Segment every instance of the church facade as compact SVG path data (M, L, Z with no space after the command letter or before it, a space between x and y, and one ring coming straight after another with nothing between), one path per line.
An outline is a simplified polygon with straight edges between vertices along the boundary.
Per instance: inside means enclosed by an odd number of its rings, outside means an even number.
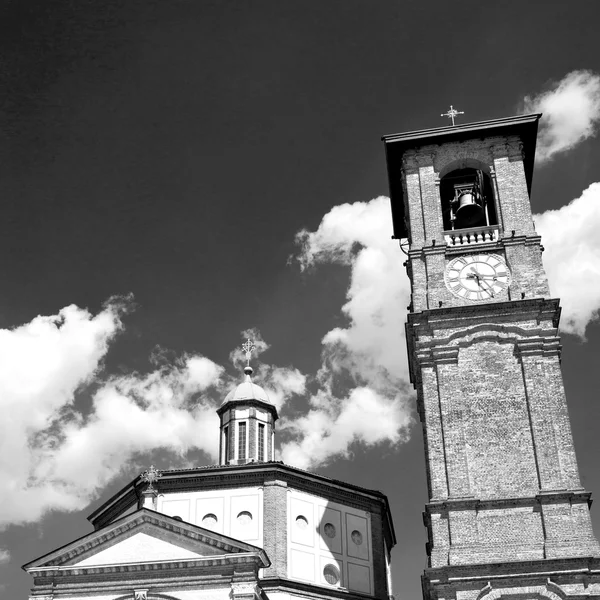
M539 114L385 136L394 232L404 250L412 294L406 329L411 375L424 434L429 499L424 511L428 564L422 578L424 600L556 600L600 598L600 547L590 526L590 494L580 483L560 368L559 301L551 297L543 267L541 239L534 230L530 199ZM220 460L217 466L159 472L151 468L112 497L89 517L95 531L24 566L34 579L30 600L222 600L310 599L389 600L392 596L390 561L396 538L386 495L275 462L275 428L279 413L262 388L252 382L252 368L246 367L244 381L227 396L217 411L220 419Z

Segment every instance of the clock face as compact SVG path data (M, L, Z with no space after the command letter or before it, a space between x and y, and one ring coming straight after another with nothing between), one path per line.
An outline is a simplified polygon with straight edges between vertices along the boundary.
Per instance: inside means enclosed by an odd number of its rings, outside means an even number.
M449 262L445 272L445 282L447 287L452 293L460 298L473 301L482 301L493 299L509 287L510 281L510 272L502 257L495 254L475 254L458 257Z

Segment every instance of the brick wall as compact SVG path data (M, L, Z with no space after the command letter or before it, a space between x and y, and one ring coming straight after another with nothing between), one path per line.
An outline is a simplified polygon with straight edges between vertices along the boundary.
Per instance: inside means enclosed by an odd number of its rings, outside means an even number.
M263 528L264 534L264 548L272 562L271 566L265 570L264 577L287 578L287 482L276 480L264 482L264 523Z

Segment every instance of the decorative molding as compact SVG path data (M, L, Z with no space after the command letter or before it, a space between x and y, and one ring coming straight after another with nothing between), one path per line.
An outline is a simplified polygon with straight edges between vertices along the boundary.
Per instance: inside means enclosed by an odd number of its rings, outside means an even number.
M161 531L167 531L194 541L202 543L222 551L222 554L176 561L164 563L174 568L175 563L188 564L193 563L194 566L213 565L225 563L259 562L263 567L269 565L269 560L264 550L246 542L234 540L216 532L209 531L198 526L179 521L175 521L169 516L143 509L141 511L125 516L120 524L109 526L105 531L97 531L73 543L65 549L59 549L24 566L29 573L57 572L80 570L87 573L91 567L71 564L76 560L92 553L92 551L107 542L115 543L118 537L129 532L140 529L147 524ZM132 570L143 569L138 562L123 566ZM112 565L106 565L107 572L111 572Z
M534 337L532 338L515 340L515 353L521 361L525 358L536 356L560 356L562 348L559 337L546 338L542 337Z
M72 565L53 565L46 567L34 567L27 571L37 577L71 577L75 575L80 576L84 574L92 575L135 572L156 571L159 564L161 573L171 570L212 567L216 567L224 565L255 564L260 561L262 563L258 554L243 553L245 554L231 554L190 559L178 559L150 562L122 563L111 565L90 566ZM258 567L263 567L264 565L259 563Z
M257 582L232 582L231 587L231 593L233 598L248 597L260 597L260 591L256 583Z
M486 594L482 595L478 595L477 600L496 600L508 596L512 599L517 600L521 599L526 600L544 599L551 600L564 600L565 597L564 592L560 595L548 589L548 585L520 586L515 585L507 588L492 589Z
M415 353L417 361L422 368L436 366L440 364L458 364L458 360L459 348L455 346L453 347L436 347L418 350Z
M134 590L134 600L147 600L148 598L148 589L137 589L139 590Z
M453 510L474 510L478 511L524 507L538 507L542 504L548 504L566 502L591 503L591 493L583 489L570 490L539 491L535 496L525 497L511 497L505 498L483 499L472 497L450 498L431 499L425 506L424 515L438 514Z

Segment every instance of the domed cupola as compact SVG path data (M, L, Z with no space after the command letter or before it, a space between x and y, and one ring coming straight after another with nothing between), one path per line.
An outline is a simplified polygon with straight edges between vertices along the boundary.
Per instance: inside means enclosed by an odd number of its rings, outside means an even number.
M249 339L243 346L248 363L244 369L245 377L244 381L228 393L223 402L217 411L220 419L220 464L244 464L252 462L264 462L274 460L274 440L275 422L278 418L277 410L262 387L252 382L251 378L253 371L249 364L250 353L255 348Z

